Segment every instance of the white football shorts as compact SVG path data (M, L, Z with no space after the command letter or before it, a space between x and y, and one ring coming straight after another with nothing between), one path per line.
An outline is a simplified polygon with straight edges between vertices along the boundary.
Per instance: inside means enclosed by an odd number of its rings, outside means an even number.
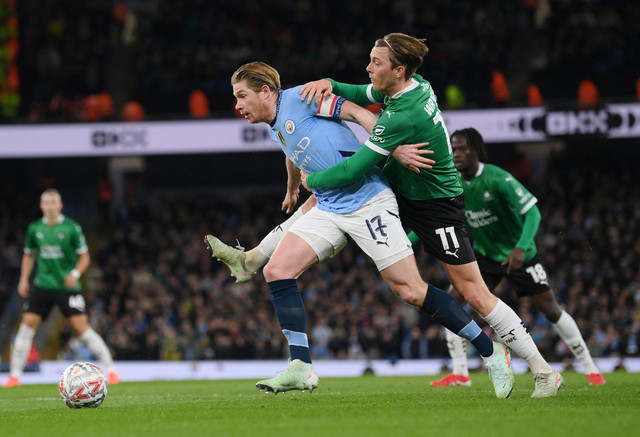
M391 189L386 189L379 193L357 210L349 213L341 214L320 210L317 206L298 219L291 227L289 231L300 237L312 247L321 262L339 252L349 242L344 234L349 234L358 246L373 260L380 271L409 256L414 254L411 244L402 226L399 215L397 201Z

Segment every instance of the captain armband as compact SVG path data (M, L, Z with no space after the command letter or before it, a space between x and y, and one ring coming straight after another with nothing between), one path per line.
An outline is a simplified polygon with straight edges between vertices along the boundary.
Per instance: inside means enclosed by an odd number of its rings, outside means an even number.
M340 117L341 106L345 100L344 98L333 94L327 94L329 95L324 95L320 102L319 102L317 115L321 117L339 119Z

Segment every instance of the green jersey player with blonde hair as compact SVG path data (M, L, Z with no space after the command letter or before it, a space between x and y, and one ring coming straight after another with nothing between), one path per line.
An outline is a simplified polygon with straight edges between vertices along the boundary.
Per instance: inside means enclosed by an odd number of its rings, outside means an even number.
M489 291L481 276L464 222L464 196L453 162L453 156L448 134L434 91L429 82L416 73L428 51L424 40L400 33L391 33L376 41L370 53L370 61L366 68L371 84L355 86L343 84L334 80L324 79L306 84L301 91L302 99L318 101L323 94L334 93L361 105L383 103L383 110L369 138L354 156L328 169L311 174L302 173L302 183L307 188L340 186L359 179L367 169L385 159L384 171L397 197L401 219L422 241L426 251L441 261L452 284L513 351L526 360L535 376L535 390L531 397L538 398L555 396L564 382L562 376L549 365L539 352L524 324L514 311ZM412 171L403 166L396 156L389 156L401 144L429 143L424 146L434 151L433 158L436 162L428 171L417 168Z

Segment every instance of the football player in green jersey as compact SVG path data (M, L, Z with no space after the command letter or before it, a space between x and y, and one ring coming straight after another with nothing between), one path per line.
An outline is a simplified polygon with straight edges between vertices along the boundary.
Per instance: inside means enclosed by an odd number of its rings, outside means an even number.
M585 342L574 319L560 307L549 284L547 273L538 254L534 239L541 219L536 197L508 172L494 165L489 164L482 136L476 129L468 128L454 132L451 137L454 163L459 173L466 200L466 225L474 241L474 251L485 283L493 290L503 278L507 278L513 285L518 297L530 296L535 306L552 324L562 339L581 363L590 385L605 385L605 380L592 358ZM431 386L470 385L466 355L462 339L451 332L447 332L447 343L453 362L453 372L441 380L432 382ZM463 304L464 299L453 287L451 293Z
M453 162L453 155L448 133L433 90L429 82L416 73L428 51L424 41L401 33L392 33L376 41L370 53L370 61L366 68L371 83L367 85L350 85L324 79L306 84L301 91L302 99L318 101L325 93L334 93L362 106L373 104L383 104L383 110L368 140L352 157L326 170L308 175L302 172L302 183L307 188L342 186L360 178L371 166L386 158L384 172L396 193L402 221L418 235L426 251L442 261L450 281L469 303L484 319L513 351L526 360L535 377L534 398L555 396L564 382L562 376L549 365L539 352L524 324L514 311L489 291L481 276L464 222L464 195ZM434 167L427 171L410 171L390 155L400 145L428 142L427 148L433 150Z
M57 305L69 321L76 334L105 365L109 384L117 384L119 380L110 352L100 335L90 327L79 279L90 265L90 258L84 234L79 224L61 213L63 205L59 192L54 189L47 189L41 194L40 203L43 217L32 222L27 228L18 292L26 300L19 329L15 339L11 356L10 375L3 385L5 388L19 386L24 367L38 326L48 315L52 308ZM34 286L30 291L30 276L37 263L37 268L35 276Z

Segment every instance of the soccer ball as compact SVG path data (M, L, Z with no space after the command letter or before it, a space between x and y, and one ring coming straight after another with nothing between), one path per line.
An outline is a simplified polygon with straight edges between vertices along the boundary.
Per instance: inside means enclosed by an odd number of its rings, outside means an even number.
M77 362L67 367L63 373L58 387L61 397L65 402L69 408L97 407L101 405L106 397L108 389L108 384L106 376L100 368L89 362Z

